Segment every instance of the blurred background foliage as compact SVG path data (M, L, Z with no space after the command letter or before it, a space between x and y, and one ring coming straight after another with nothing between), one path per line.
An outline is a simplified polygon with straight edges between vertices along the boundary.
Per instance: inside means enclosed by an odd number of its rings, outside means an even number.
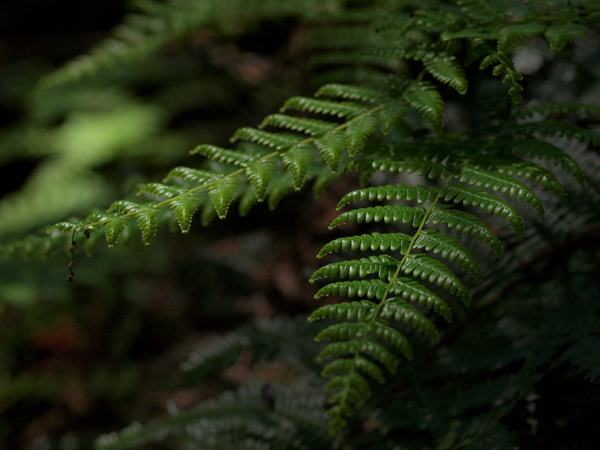
M46 259L2 261L0 269L0 449L72 450L90 448L98 435L166 415L166 403L183 409L240 385L292 383L318 352L317 346L305 346L315 334L294 322L284 322L284 328L296 332L297 360L274 357L282 351L275 338L215 358L215 366L205 374L181 372L180 365L197 348L254 319L301 317L315 308L314 287L306 283L322 244L332 236L322 236L334 213L338 198L357 182L352 177L339 181L317 200L307 191L285 199L275 214L260 204L241 221L236 214L204 228L195 223L186 236L162 230L149 248L136 239L109 251L103 241L92 259L77 249L75 283L66 283L68 248ZM263 12L255 17L223 15L197 30L183 23L180 40L156 41L161 50L127 65L118 63L76 83L40 89L39 80L108 37L111 28L127 20L128 3L121 1L21 1L1 6L0 20L0 243L71 215L85 216L91 208L104 208L117 198L136 193L137 184L161 180L171 166L197 164L187 152L201 142L225 146L234 129L256 125L290 96L312 92L299 46L305 34L295 10L274 19ZM471 309L457 308L454 324L444 329L441 342L433 348L415 335L417 361L402 365L393 381L380 388L349 429L354 448L395 448L396 439L408 448L451 448L457 438L479 423L491 424L488 434L477 434L469 448L489 448L490 441L509 449L516 438L527 449L587 448L591 435L600 402L600 369L593 355L600 355L598 285L600 205L597 196L583 196L569 185L570 209L564 213L548 208L549 222L534 224L523 242L509 236L508 230L497 229L512 256L486 268L490 280L473 291L479 298ZM600 49L598 32L592 34L553 57L543 42L529 41L514 54L517 68L529 76L525 90L537 101L599 101ZM455 133L476 125L472 95L460 98L448 91L446 126ZM495 98L503 85L481 78L472 88L485 112L485 98ZM600 164L572 145L592 174ZM336 2L312 2L326 9ZM172 448L168 443L147 448ZM309 385L322 382L314 376Z
M186 406L232 385L233 381L218 380L191 386L184 384L178 367L191 348L216 333L229 330L251 317L267 317L278 313L308 312L306 292L299 271L317 251L308 237L316 225L309 223L285 223L285 214L264 223L265 208L257 208L240 224L234 217L206 229L196 226L185 236L164 231L150 248L135 240L109 251L103 241L92 259L86 257L83 248L76 253L77 280L67 285L68 248L46 259L2 261L0 272L0 449L90 448L97 435L157 415L174 392L180 406ZM0 21L0 241L5 243L18 236L69 216L87 214L92 207L105 208L117 198L136 193L137 184L162 179L170 167L194 164L187 152L201 142L226 146L231 133L243 125L254 125L291 95L302 92L294 34L298 32L293 16L258 25L254 21L219 34L214 27L201 29L180 42L170 42L157 54L131 64L119 64L72 84L39 90L39 81L58 67L105 39L129 9L124 2L43 2L30 0L1 5ZM296 197L283 205L294 211L302 210L310 197Z

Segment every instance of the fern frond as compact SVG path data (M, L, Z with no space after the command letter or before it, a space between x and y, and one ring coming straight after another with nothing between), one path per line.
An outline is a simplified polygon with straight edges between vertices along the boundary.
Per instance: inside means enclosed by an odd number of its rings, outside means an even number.
M447 321L451 321L451 310L445 301L424 286L419 282L411 278L402 277L395 279L389 290L390 295L400 296L405 300L409 300L434 311L444 317ZM360 297L375 298L382 301L388 287L388 283L380 279L345 281L331 283L320 289L314 297L319 298L327 296L339 296L352 298L358 295Z
M456 61L454 57L450 57L438 55L433 57L424 59L423 63L427 71L435 78L439 81L452 87L461 94L466 94L468 85L464 71L460 65Z
M212 186L208 188L208 194L220 219L225 218L229 207L234 198L239 180L234 177L222 177Z
M357 86L337 84L332 83L322 86L313 96L318 97L322 96L335 97L356 101L361 101L376 104L388 99L388 95L386 92L375 89L362 86Z
M530 23L508 25L502 28L499 33L498 46L498 51L505 52L511 49L512 47L526 38L540 34L546 31L546 25L536 22L528 22Z
M152 205L148 205L148 207L136 213L135 217L140 227L145 245L150 245L156 234L158 226L157 222L159 211Z
M439 93L435 87L429 83L424 81L412 83L403 93L404 100L413 108L417 110L432 126L435 132L439 135L443 133L443 125L444 103Z
M385 365L389 372L394 374L396 370L395 362L392 354L382 346L374 339L366 339L360 342L355 340L344 342L338 342L327 345L318 356L318 362L332 356L351 355L359 353L367 354ZM336 403L335 397L328 399L332 403ZM322 336L319 340L328 339ZM344 324L339 324L343 326Z
M343 197L339 202L337 206L337 210L352 202L366 201L401 200L405 199L411 201L416 200L418 204L422 204L426 202L432 203L437 197L440 189L434 186L426 187L421 185L409 186L402 184L396 185L389 185L365 188L353 191Z
M181 166L176 167L170 171L163 181L168 182L174 179L192 182L198 184L203 184L208 183L222 176L222 174L210 171L192 168Z
M367 138L376 131L378 124L377 116L373 114L364 114L349 123L345 133L345 139L349 155L353 157L360 152Z
M332 115L340 118L357 116L368 111L366 107L354 103L346 102L338 102L314 99L305 97L293 97L288 99L280 109L283 114L286 110L291 109L321 114Z
M448 205L435 206L428 220L434 224L443 223L451 228L455 228L458 231L462 231L463 234L484 242L491 247L499 258L502 254L502 248L499 240L486 224L482 222L475 216L466 212L457 210Z
M295 136L272 133L261 130L248 127L244 127L237 130L236 131L230 140L232 143L240 139L252 142L279 150L285 149L294 145L301 141L301 138Z
M404 300L393 298L387 299L382 308L379 316L383 319L390 320L406 325L410 325L415 329L417 329L425 333L434 343L439 339L438 332L435 326L424 314Z
M292 176L295 189L300 190L305 181L312 158L312 151L307 147L298 145L294 145L292 148L284 152L280 155L287 169Z
M518 118L530 118L536 115L546 116L551 115L580 114L584 116L600 116L600 106L575 102L551 102L537 105L522 107L515 111L513 117Z
M471 185L481 186L495 190L524 202L532 207L542 219L544 216L544 211L543 204L534 192L523 183L506 174L486 170L479 167L469 165L465 165L462 169L459 178L461 182L468 181ZM513 217L506 216L508 221L520 236L522 233L522 222Z
M408 251L409 247L410 236L403 233L389 233L383 234L375 232L371 234L364 234L360 236L345 237L336 239L325 245L317 256L319 258L331 253L341 251L356 250L365 251L369 250L374 251L384 251L389 250L394 251L399 249L403 255Z
M191 221L194 214L198 209L200 205L200 199L196 194L187 192L174 199L170 204L171 207L174 211L182 233L186 234L189 230L191 225Z
M264 159L258 159L253 161L252 161L245 164L245 172L253 187L258 202L262 202L266 197L269 186L273 178L275 166L272 160Z
M556 177L548 170L536 164L526 161L522 161L513 164L501 165L494 167L499 172L510 176L515 175L531 181L535 184L540 183L542 187L551 190L556 197L560 200L562 206L565 207L567 202L567 196L564 189Z
M379 122L382 133L385 135L389 134L392 130L401 120L406 115L407 109L406 104L398 100L394 100L383 103L381 106Z
M524 139L516 141L512 147L512 151L517 154L523 155L527 155L531 157L552 161L555 166L560 166L565 170L575 177L581 186L586 186L587 177L576 162L560 148L547 142L536 139Z
M506 53L499 51L485 57L480 64L480 70L483 70L493 64L496 64L492 72L494 76L504 75L502 82L505 84L512 86L508 91L512 98L513 105L518 105L522 99L520 92L523 92L523 88L519 83L524 78L516 69L513 62Z
M327 364L321 373L321 376L326 377L333 374L342 375L351 373L356 369L370 376L380 383L384 384L385 380L382 371L373 363L369 360L361 356L356 356L351 359L338 359ZM332 407L328 413L331 414L333 409Z
M218 162L223 162L239 166L243 166L247 163L253 161L252 157L242 152L225 149L211 145L203 144L190 151L190 154L200 154Z
M529 135L538 134L544 136L553 136L564 137L568 139L575 139L586 143L595 147L600 147L600 135L594 132L587 130L576 125L564 122L552 121L547 120L522 124L510 127L510 133Z
M472 253L467 249L456 239L436 230L422 230L414 242L413 248L418 249L424 248L427 251L433 251L434 255L440 253L441 257L453 262L458 266L468 271L476 280L481 282L483 280L481 269Z
M387 284L381 280L374 279L372 280L363 280L336 282L328 284L322 288L315 295L316 299L327 296L339 296L351 298L358 296L359 297L365 297L368 299L376 298L378 300L382 300L387 290Z
M378 222L382 221L386 223L395 222L402 222L406 224L412 222L414 227L418 227L421 223L426 212L425 208L419 206L415 207L389 205L385 205L358 209L346 212L340 215L330 224L329 229L332 229L339 225L350 222L363 223Z
M523 221L515 209L509 204L496 196L485 191L464 185L452 184L447 184L440 193L440 197L448 202L452 201L456 204L461 203L466 206L471 205L506 220L518 233L523 231Z
M313 275L309 281L312 282L321 278L328 277L354 278L356 276L363 278L368 275L377 273L380 278L385 278L389 274L394 272L398 265L399 261L388 255L376 255L356 260L344 261L327 265L317 270Z
M336 130L325 133L322 137L315 139L314 143L322 157L326 162L332 172L335 173L338 171L343 151L345 148L344 133Z
M273 114L266 117L259 126L260 129L270 126L289 129L293 131L301 132L313 136L323 135L332 130L336 127L336 124L314 119L295 117L282 114Z
M166 185L159 183L148 183L140 187L137 195L146 194L152 197L165 198L169 199L180 195L187 191L183 188Z
M447 266L439 261L423 254L409 254L401 269L404 274L412 276L416 278L420 278L443 288L460 297L465 305L470 305L470 295L467 289L462 282L453 272L449 270Z
M564 23L550 25L545 31L544 34L551 46L552 52L559 52L566 44L586 35L588 34L588 30L585 26L569 22Z
M368 300L362 300L360 301L345 302L341 303L325 305L319 308L312 313L308 320L313 321L323 319L333 319L340 320L344 319L351 320L356 320L360 322L371 320L374 310L377 305L375 303Z
M115 216L111 220L104 225L105 229L105 233L107 241L109 248L112 248L117 242L119 238L122 234L127 224L126 220L123 217Z

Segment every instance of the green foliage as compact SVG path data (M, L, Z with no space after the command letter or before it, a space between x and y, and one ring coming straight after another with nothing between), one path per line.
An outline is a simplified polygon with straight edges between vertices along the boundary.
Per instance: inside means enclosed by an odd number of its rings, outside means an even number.
M509 234L503 221L524 241L553 237L540 226L541 219L560 220L561 214L547 190L565 207L568 193L598 195L597 175L564 149L560 139L576 141L583 148L600 146L596 125L600 107L577 102L531 104L524 77L511 55L523 43L544 36L556 53L600 22L600 6L595 2L524 3L507 0L461 2L372 2L360 7L339 2L266 2L255 2L254 20L293 13L327 24L308 31L307 42L316 79L333 79L311 96L294 96L285 101L278 114L267 115L257 128L243 127L233 133L231 150L203 143L190 152L203 157L198 168L179 166L170 170L162 183L145 183L138 192L153 199L143 204L127 199L116 200L107 211L49 226L45 237L33 236L0 248L5 257L19 252L28 257L40 250L47 254L60 247L58 239L103 228L109 248L115 246L136 224L147 246L173 213L183 234L189 232L195 212L201 211L202 224L226 217L232 203L239 200L240 216L265 199L273 210L285 196L311 182L320 193L328 183L355 170L368 186L345 193L338 204L338 210L360 201L381 203L343 211L328 227L341 235L323 246L317 257L338 258L315 271L309 281L329 279L314 298L340 297L354 300L322 305L309 316L309 322L326 321L314 340L327 343L314 358L327 361L315 386L306 392L277 387L274 402L258 388L245 389L145 426L136 425L98 440L97 448L129 448L174 435L199 448L323 448L352 439L357 418L371 401L388 413L395 408L385 403L386 386L372 386L372 382L394 385L399 367L408 372L418 392L421 380L401 361L421 358L419 351L428 351L418 332L435 342L448 330L435 314L450 322L454 303L460 312L476 298L479 309L498 292L509 291L508 282L488 273L495 267L505 276L516 276L489 258L489 249L499 258L503 252L500 236L506 241L507 258L520 258L525 252ZM482 373L494 375L489 384L471 387L482 390L443 414L429 385L423 395L438 415L454 422L429 424L415 411L405 424L385 416L378 425L381 434L407 426L428 428L437 439L437 448L460 448L490 439L509 442L491 392L511 409L545 374L543 366L567 362L593 382L599 378L600 368L584 355L600 353L597 337L566 329L562 340L551 340L550 324L533 333L540 342L524 341L531 354L515 356L503 348L479 369L465 357L463 367L437 354L434 372L423 374L423 385L433 384L443 370L468 372L472 380ZM172 3L139 2L148 15L139 16L143 32L116 44L104 43L88 57L47 78L46 85L69 82L115 59L114 45L124 45L120 59L151 52L167 37L178 38L201 25L234 25L252 8L248 4L223 18L185 1L178 11ZM252 347L258 354L281 353L300 372L309 372L305 357L292 358L283 343L293 339L278 326L277 333L263 323L242 330L193 357L182 368L192 374L213 373ZM484 96L481 79L502 76L508 95L492 98L494 111L478 111L472 100L468 130L453 131L443 120L450 104L459 106L467 95ZM486 404L495 412L491 418L478 413L465 429L460 415ZM521 364L514 381L493 371L510 363ZM327 392L329 437L325 436L321 396ZM488 338L502 321L496 316L484 328ZM562 182L561 168L580 184ZM132 36L129 21L118 32L120 36ZM468 274L483 286L474 287L462 278ZM149 19L154 18L161 32L151 31ZM478 339L469 333L462 345ZM454 379L464 393L471 388ZM542 353L545 337L550 355ZM347 448L361 448L358 440Z

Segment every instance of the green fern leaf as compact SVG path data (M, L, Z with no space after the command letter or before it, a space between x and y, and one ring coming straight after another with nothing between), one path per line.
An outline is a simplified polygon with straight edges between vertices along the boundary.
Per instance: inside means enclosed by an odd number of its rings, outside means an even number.
M392 295L400 296L405 300L409 300L434 311L444 317L446 321L450 322L452 315L450 307L437 295L426 288L419 282L411 278L402 277L396 279L392 285L389 292ZM378 281L382 280L374 280Z
M595 147L600 147L600 135L594 132L569 123L547 120L516 125L511 126L507 131L511 133L530 135L536 134L550 136L566 137L568 139L575 139L586 143Z
M339 166L343 151L345 147L344 134L340 131L333 130L328 132L320 138L315 139L314 143L323 158L329 167L331 171L335 173L339 170Z
M559 52L564 46L566 44L573 41L578 38L585 36L588 32L588 30L585 26L568 22L565 23L549 25L544 34L547 39L550 43L553 52Z
M327 340L360 340L364 338L369 334L370 330L369 324L364 322L352 323L343 322L345 323L340 323L329 326L319 332L315 339L316 342L321 342Z
M367 354L385 366L393 376L396 372L396 365L395 360L391 353L376 340L371 338L367 338L363 343L360 349L361 353Z
M116 216L111 220L104 224L106 238L109 248L112 248L117 242L119 238L125 229L127 223L125 219L121 217Z
M502 28L499 34L498 47L499 51L506 52L516 44L528 37L543 33L546 29L546 25L538 22L530 22L524 24L508 25Z
M540 183L542 187L551 190L556 197L560 200L562 206L566 208L567 200L567 196L564 189L556 177L551 172L537 164L527 161L522 161L512 164L496 166L495 169L499 172L509 176L516 175L531 181L536 184Z
M208 158L219 162L223 162L239 166L243 166L247 163L253 161L252 157L242 152L234 151L206 144L203 144L190 151L190 154L200 154Z
M464 185L452 184L447 184L439 195L447 202L452 201L456 204L462 203L466 206L472 205L473 207L477 207L495 216L499 216L504 219L518 232L523 230L523 221L515 209L508 203L494 195L482 190Z
M393 320L396 322L406 325L410 324L414 328L423 331L432 341L436 342L439 338L437 330L434 324L422 313L417 309L402 299L391 298L387 299L381 310L380 315L381 319Z
M248 127L244 127L237 130L230 140L232 143L240 139L266 146L277 150L281 150L292 146L298 143L301 139L300 137L267 132L265 131Z
M331 392L336 390L345 388L348 384L359 392L366 397L370 396L370 389L368 384L364 378L356 373L351 373L344 376L336 376L330 379L327 384L325 388L325 392Z
M198 209L200 205L200 200L196 194L192 193L185 193L180 196L172 200L170 204L175 213L182 233L187 233L191 225L191 222L193 215Z
M367 359L359 355L354 358L354 363L356 368L362 372L369 375L381 384L386 383L382 371L374 363Z
M434 86L429 83L424 81L412 83L404 92L403 95L404 99L411 107L415 109L431 124L438 135L443 133L443 122L444 104L440 94Z
M379 113L379 123L383 134L385 135L389 134L392 130L401 120L406 115L407 109L406 105L404 102L397 100L393 100L387 102L382 105L382 108Z
M427 58L423 60L423 63L428 72L435 78L441 82L449 85L455 89L461 94L465 94L467 90L467 81L464 71L460 65L456 62L454 57L451 57L438 55L431 58Z
M140 188L137 194L138 196L144 193L154 197L163 198L169 199L180 195L186 191L184 188L180 188L172 186L165 185L160 183L147 183Z
M547 142L536 139L524 139L517 141L516 145L513 143L512 151L517 154L528 155L535 158L544 159L547 161L552 161L555 166L560 166L575 177L581 186L585 186L587 178L583 171L575 161L561 149Z
M280 155L287 169L292 176L295 189L300 190L306 179L307 174L312 158L312 152L309 148L295 145L293 147Z
M309 281L312 282L321 278L328 277L354 278L356 276L363 278L368 275L378 273L379 278L384 278L389 274L394 272L398 265L399 261L388 255L375 255L357 260L343 261L330 264L320 268L313 275ZM359 293L360 296L364 295Z
M314 136L324 134L334 129L337 125L331 123L315 119L295 117L282 114L274 114L267 116L259 126L260 129L269 126L284 128Z
M355 405L359 405L363 403L363 399L361 393L357 390L350 386L346 386L345 390L336 392L329 396L326 403L333 404L340 403L347 404L351 402Z
M336 239L325 245L317 256L319 258L334 252L345 251L349 250L354 251L358 250L363 251L371 250L372 251L387 251L388 249L392 251L399 249L403 255L408 251L411 238L409 235L402 233L389 233L383 234L375 232L371 234L364 234L360 236L345 237Z
M76 229L80 227L81 225L80 223L62 222L55 224L50 227L45 232L50 233L55 230L62 232L71 232Z
M427 251L433 251L434 254L440 253L440 256L461 267L471 273L476 280L480 282L483 280L481 269L471 252L467 249L456 239L436 230L426 230L424 229L417 237L412 248L417 249L423 248Z
M157 221L159 210L150 205L145 209L140 211L135 214L136 219L140 227L145 245L150 245L156 234L157 230Z
M372 103L378 103L384 100L388 97L388 94L382 91L367 87L346 85L332 83L323 86L313 95L316 97L324 96L335 97L356 101L357 100Z
M413 354L412 347L408 339L397 330L387 325L380 320L373 322L369 325L369 332L374 335L378 339L382 339L388 342L400 350L409 361L413 359Z
M376 304L368 300L362 300L360 301L345 302L341 303L325 305L314 311L308 319L310 321L325 319L333 319L340 320L345 319L349 320L366 321L370 320L372 317L372 313L376 305Z
M372 114L366 114L349 122L348 126L345 133L345 140L349 155L352 157L361 151L365 141L368 137L376 131L378 124L377 117Z
M341 118L351 116L357 116L366 112L367 112L367 108L363 106L348 102L339 102L320 100L304 97L292 97L285 102L282 108L280 108L280 112L284 113L286 110L291 109L321 114L333 115Z
M449 205L439 205L434 208L430 216L428 221L434 224L443 223L452 229L453 227L458 231L462 231L463 234L482 241L491 247L499 258L502 254L502 248L499 240L489 228L475 216L466 212L454 209Z
M433 310L437 313L441 315L449 322L451 321L451 310L445 301L444 301L437 295L412 278L401 277L396 279L389 290L390 295L400 296L405 300L409 300ZM345 281L330 283L319 290L314 298L320 298L326 296L338 296L352 298L358 295L360 297L375 298L381 301L388 290L388 284L380 279L374 279L370 280ZM362 314L367 314L364 310Z
M469 292L460 279L453 272L449 270L447 266L439 261L423 254L409 254L401 269L404 274L412 276L416 278L420 278L443 288L460 297L464 304L468 306L470 303L470 296Z
M239 180L234 177L223 177L218 180L216 184L208 189L208 193L211 200L220 219L225 219L229 207L235 196L236 190Z
M365 223L385 221L385 223L398 222L408 223L412 222L414 227L419 227L427 210L421 206L411 207L407 206L385 205L358 209L346 212L340 215L330 224L329 229L332 229L339 225L350 222Z
M256 160L245 164L245 172L253 186L258 202L262 202L266 197L268 189L273 177L274 171L274 164L272 160L262 159L258 159Z
M396 368L394 359L390 352L373 339L366 339L361 342L355 340L342 342L331 343L324 348L318 356L316 360L321 361L331 356L352 355L362 353L368 354L386 366L390 373L395 374Z
M387 283L381 280L374 279L372 280L346 281L330 283L319 290L315 295L316 299L326 296L338 296L352 298L356 296L365 297L369 299L374 298L381 301L387 290Z
M118 211L124 214L136 213L137 212L144 208L144 206L140 204L125 200L118 200L120 201L113 202L109 208L108 212Z
M470 185L482 186L487 189L491 188L495 191L500 191L501 193L510 195L510 197L516 197L519 201L523 201L527 204L534 208L540 217L544 218L544 208L542 203L535 193L523 183L508 175L498 172L489 171L482 168L469 165L465 165L462 169L459 178L462 183L468 181ZM522 220L514 220L516 218L507 216L506 219L520 236L522 235Z
M364 373L369 375L381 383L386 382L381 371L375 364L365 358L357 355L354 359L338 359L333 361L326 365L321 374L322 377L327 377L333 374L344 375L349 373L356 369L360 370Z
M204 184L214 180L222 176L222 174L210 171L195 169L187 167L179 166L181 167L176 167L170 171L163 181L168 182L174 179L189 181L198 184Z
M433 202L437 197L439 192L439 188L432 186L428 188L421 185L410 186L399 184L397 185L389 185L372 187L356 190L345 195L339 202L337 206L337 210L352 202L366 201L403 200L405 199L411 201L416 200L418 204L422 204L426 202Z
M576 102L550 102L547 103L519 108L514 114L514 118L530 118L539 115L543 116L554 115L576 114L589 117L592 116L600 116L600 106L587 104Z

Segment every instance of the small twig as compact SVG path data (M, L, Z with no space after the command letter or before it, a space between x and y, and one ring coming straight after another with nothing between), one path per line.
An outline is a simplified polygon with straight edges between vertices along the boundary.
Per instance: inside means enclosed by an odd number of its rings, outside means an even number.
M74 276L73 268L75 268L74 257L74 253L77 248L76 242L74 239L75 234L75 230L73 230L73 234L72 236L70 252L71 252L71 261L69 262L68 267L69 273L67 277L67 281L72 281Z

